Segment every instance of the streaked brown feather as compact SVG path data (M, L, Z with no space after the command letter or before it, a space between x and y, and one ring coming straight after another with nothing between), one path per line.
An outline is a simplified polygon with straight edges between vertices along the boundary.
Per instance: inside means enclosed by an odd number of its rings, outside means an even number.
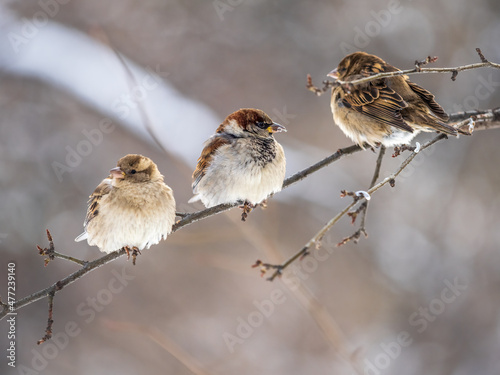
M449 117L442 107L434 100L435 96L427 90L416 84L408 80L405 81L415 93L419 95L419 96L427 105L432 112L440 119L446 121Z
M370 82L366 88L352 90L350 93L346 93L344 99L353 109L370 117L380 121L385 124L393 126L412 133L413 129L404 120L400 111L408 106L401 96L382 82L378 82L376 85Z
M230 138L223 135L217 134L210 138L204 148L198 160L196 168L192 176L193 181L192 186L193 192L196 187L205 174L207 169L210 165L213 158L220 147L231 143Z
M112 180L108 178L102 181L97 187L90 197L89 197L87 213L85 218L84 227L86 227L90 221L98 215L99 211L99 204L102 197L108 194L112 191L113 187L111 184Z

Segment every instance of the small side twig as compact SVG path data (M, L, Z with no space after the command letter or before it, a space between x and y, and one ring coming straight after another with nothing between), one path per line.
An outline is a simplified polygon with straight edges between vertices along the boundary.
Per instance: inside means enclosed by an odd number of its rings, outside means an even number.
M403 145L394 147L394 152L392 155L393 158L395 158L399 156L402 152L407 151L414 152L416 148L413 146L412 146L404 144Z
M312 82L312 78L310 74L307 74L307 81L306 88L310 91L314 93L318 96L320 96L330 89L330 88L338 85L337 82L333 82L328 80L325 80L321 83L323 83L323 87L321 88L316 87Z
M360 227L359 229L350 236L346 237L336 245L336 247L340 247L351 241L352 241L355 243L357 243L361 237L361 236L363 233L365 237L368 237L368 235L366 231L363 227Z
M420 61L417 60L415 61L416 71L420 71L421 67L426 65L430 63L434 63L439 58L435 56L434 57L428 56L428 57Z
M476 52L477 52L480 58L483 63L489 63L489 62L485 57L482 52L480 48L476 48Z
M357 243L361 237L362 233L365 237L369 237L365 226L367 212L369 203L369 200L365 199L358 208L353 212L349 212L348 214L352 219L353 224L358 216L361 215L360 224L358 230L351 235L345 238L337 244L337 248L345 244L350 241ZM381 145L378 157L376 163L374 173L371 180L369 188L372 188L375 184L379 177L383 158L385 154L386 148L385 146Z
M82 266L87 266L88 262L66 255L56 252L54 244L53 239L49 230L47 228L46 233L49 244L49 248L42 248L38 245L36 245L38 251L40 256L47 256L44 260L44 265L47 266L49 262L57 258L64 259L78 264Z
M52 291L48 293L48 321L44 336L39 340L37 341L37 345L39 345L51 339L52 335L52 327L54 322L53 319L53 302L55 294L55 290L52 290Z

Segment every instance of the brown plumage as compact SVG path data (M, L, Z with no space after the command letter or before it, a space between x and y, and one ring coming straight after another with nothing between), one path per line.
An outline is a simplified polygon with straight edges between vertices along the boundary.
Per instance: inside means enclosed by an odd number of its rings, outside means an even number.
M249 108L245 108L230 114L217 129L215 134L208 139L202 151L193 175L192 189L195 195L189 202L201 200L206 207L210 207L223 203L235 203L239 201L245 202L248 207L260 203L270 195L281 190L285 174L285 158L283 148L274 138L273 134L277 132L286 131L284 127L273 122L270 117L261 110Z
M446 123L448 116L443 109L435 100L433 94L413 82L409 81L408 76L403 75L372 81L347 87L340 85L332 89L331 104L334 121L348 137L361 146L365 143L371 146L382 144L386 146L394 146L402 144L407 144L421 131L437 131L452 135L457 135L457 130ZM383 72L393 72L399 70L378 57L362 52L356 52L345 57L339 64L337 68L327 75L343 81L351 81Z
M163 177L160 173L155 163L150 159L141 155L130 154L120 159L116 168L111 169L110 176L102 181L89 198L87 214L84 223L84 233L77 237L74 241L88 240L89 245L97 245L101 251L108 253L125 248L141 250L159 242L169 234L175 221L175 202L172 191L163 181Z

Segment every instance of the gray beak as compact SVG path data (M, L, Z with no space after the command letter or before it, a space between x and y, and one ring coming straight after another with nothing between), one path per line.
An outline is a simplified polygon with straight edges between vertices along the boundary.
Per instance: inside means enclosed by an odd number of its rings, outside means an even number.
M272 125L267 128L267 130L271 133L281 132L285 132L287 131L285 127L277 123L273 123Z
M331 71L331 72L327 74L327 76L335 79L336 81L339 78L337 68L335 68L335 69Z

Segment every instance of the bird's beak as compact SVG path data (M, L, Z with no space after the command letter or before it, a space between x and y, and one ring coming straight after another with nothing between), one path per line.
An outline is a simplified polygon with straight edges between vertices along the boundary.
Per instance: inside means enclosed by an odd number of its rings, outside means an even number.
M329 77L331 77L335 79L336 81L339 78L337 68L335 68L335 69L331 71L331 72L326 75Z
M125 175L125 173L118 167L117 167L110 170L111 176L116 179L123 179Z
M285 132L287 131L285 127L277 123L273 123L272 125L267 128L267 130L270 132L268 133Z

